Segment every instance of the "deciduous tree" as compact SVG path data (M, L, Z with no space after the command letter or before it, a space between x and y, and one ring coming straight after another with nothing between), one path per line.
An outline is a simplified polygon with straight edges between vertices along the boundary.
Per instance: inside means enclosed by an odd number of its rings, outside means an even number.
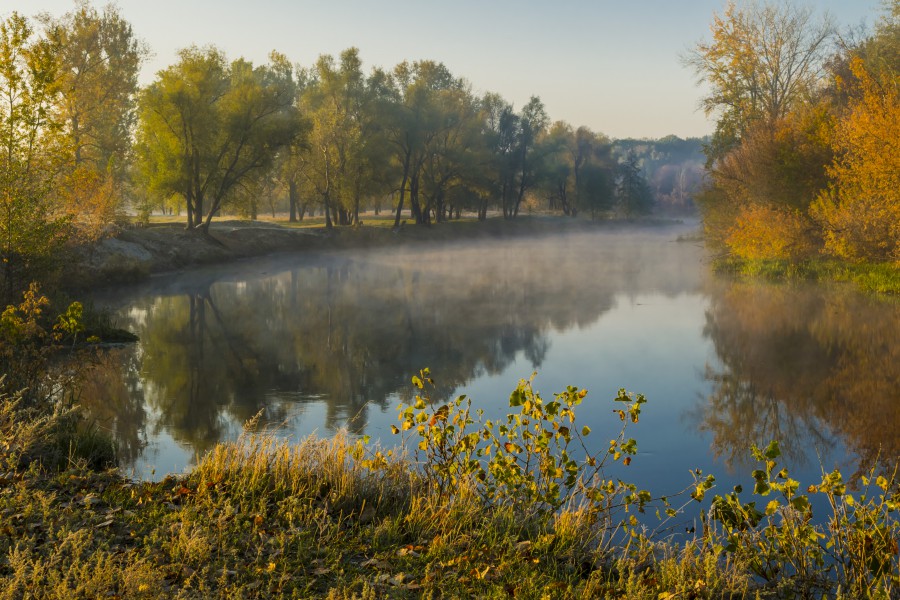
M164 198L176 192L184 196L187 206L187 226L207 232L212 219L228 199L232 190L246 178L271 167L277 152L292 141L301 129L298 111L295 105L295 89L291 73L280 67L282 61L275 61L275 65L254 67L248 60L240 59L228 64L223 53L212 47L202 49L191 47L180 52L178 63L160 72L155 82L142 92L138 141L143 178L154 192Z
M824 227L826 249L837 256L854 260L865 259L900 261L900 73L884 70L880 79L867 71L861 59L853 61L852 69L861 85L862 97L851 103L850 112L839 124L833 141L837 157L829 172L833 179L833 186L818 198L813 212Z
M817 19L812 8L798 6L790 2L760 2L749 0L739 4L729 0L722 14L714 13L711 29L712 42L700 41L684 58L685 64L694 70L699 80L708 84L711 92L702 99L701 105L707 115L718 114L716 130L707 153L711 162L720 158L740 141L754 122L761 121L771 126L808 98L818 83L823 71L833 27L829 16Z
M122 205L131 155L132 136L136 116L137 76L148 49L135 37L131 26L111 4L99 12L85 0L78 0L75 10L57 19L45 15L42 19L48 41L59 49L58 94L55 109L63 123L70 161L61 175L57 193L64 205L64 209L74 220L79 237L84 241L93 241L101 235L106 226L115 219Z
M0 24L0 253L4 303L11 302L34 272L40 261L57 249L67 234L67 219L57 211L51 194L55 178L64 163L66 154L61 125L53 109L59 96L59 48L51 41L37 36L25 17L15 12Z

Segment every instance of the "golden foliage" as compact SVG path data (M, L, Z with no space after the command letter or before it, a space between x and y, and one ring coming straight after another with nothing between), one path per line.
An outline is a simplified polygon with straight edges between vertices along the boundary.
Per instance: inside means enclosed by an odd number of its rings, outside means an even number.
M752 128L739 146L733 149L718 162L713 171L713 187L697 199L703 211L705 227L712 240L725 248L733 255L747 259L803 258L813 253L821 242L813 222L807 216L808 206L827 184L826 166L833 159L829 141L835 125L834 119L824 106L816 105L798 109L771 126L761 124Z
M849 112L839 125L833 144L838 157L828 171L834 182L830 190L820 194L811 212L823 229L826 250L839 257L854 260L872 259L900 261L900 90L900 75L889 73L879 78L868 71L861 60L856 58L850 66L858 80L863 94L851 103Z
M740 258L753 260L758 259L798 258L811 254L815 250L809 234L810 228L809 220L797 210L765 204L751 203L740 208L733 224L728 230L725 242L731 253Z
M86 166L79 166L66 175L64 190L62 196L64 213L71 216L74 226L74 236L76 240L88 243L96 242L112 230L108 227L120 218L122 205L121 186L109 172L104 173Z

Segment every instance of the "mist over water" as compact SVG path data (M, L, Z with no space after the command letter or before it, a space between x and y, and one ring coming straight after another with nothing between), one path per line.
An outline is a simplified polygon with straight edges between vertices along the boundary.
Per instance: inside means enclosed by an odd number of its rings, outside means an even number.
M158 278L138 287L116 290L94 300L113 309L119 324L141 336L139 344L105 355L83 397L99 424L115 433L127 467L143 478L187 468L215 443L237 437L243 423L261 411L261 422L285 436L328 435L343 427L389 444L398 402L411 398L410 376L429 366L438 385L431 397L442 400L464 392L489 414L501 414L518 379L537 373L534 386L546 397L573 384L590 392L578 415L603 445L620 427L610 400L621 386L649 398L640 423L631 431L640 449L627 477L662 494L690 483L689 470L698 467L728 481L733 473L746 480L748 445L779 437L796 474L808 481L825 466L855 467L881 450L897 455L900 324L897 304L860 296L845 289L727 282L710 276L705 252L699 243L676 241L695 226L674 225L477 242L410 245L404 248L278 256ZM863 409L859 397L873 399Z

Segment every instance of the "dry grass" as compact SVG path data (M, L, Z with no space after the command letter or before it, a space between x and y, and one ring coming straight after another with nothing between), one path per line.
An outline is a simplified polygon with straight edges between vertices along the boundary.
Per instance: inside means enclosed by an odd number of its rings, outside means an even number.
M265 436L245 435L238 442L216 446L189 475L156 483L127 481L114 471L98 473L75 467L58 473L33 469L0 473L0 600L19 598L471 598L713 598L798 597L803 583L787 578L769 586L754 576L749 560L720 550L723 539L710 528L703 537L682 542L636 538L621 545L600 547L595 534L596 516L578 508L547 513L522 523L520 507L487 507L474 490L460 488L450 497L431 492L407 458L371 448L342 434L330 440L308 438L294 445ZM895 597L891 587L873 586L863 597ZM824 588L825 595L841 595L837 588Z

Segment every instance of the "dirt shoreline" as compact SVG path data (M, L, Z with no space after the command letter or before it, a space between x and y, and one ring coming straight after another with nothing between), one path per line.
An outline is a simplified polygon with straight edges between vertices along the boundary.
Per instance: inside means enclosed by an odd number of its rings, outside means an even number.
M295 228L269 222L226 220L212 223L209 235L185 230L184 225L162 224L124 229L93 245L76 248L71 255L73 260L62 269L62 283L65 288L76 290L136 282L155 274L283 252L323 251L341 249L381 247L423 243L442 243L493 238L535 236L636 226L671 225L681 222L673 219L646 219L631 221L591 221L561 217L525 216L514 220L495 218L482 222L469 221L441 223L425 227L407 224L397 229L380 226L362 226L358 228L335 228L329 231L322 227Z

